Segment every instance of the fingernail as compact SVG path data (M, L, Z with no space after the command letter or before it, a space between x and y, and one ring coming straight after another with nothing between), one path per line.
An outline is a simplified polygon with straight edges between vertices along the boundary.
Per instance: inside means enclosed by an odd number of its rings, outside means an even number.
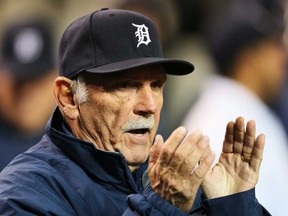
M162 135L158 134L157 134L155 138L155 143L163 144L161 143L163 143L163 139Z
M201 142L206 145L207 144L209 144L209 137L207 136L202 136Z
M195 137L200 138L202 135L202 131L200 129L196 129L193 133Z
M183 135L184 137L187 133L187 131L186 127L182 126L181 125L178 129L178 133L184 134Z

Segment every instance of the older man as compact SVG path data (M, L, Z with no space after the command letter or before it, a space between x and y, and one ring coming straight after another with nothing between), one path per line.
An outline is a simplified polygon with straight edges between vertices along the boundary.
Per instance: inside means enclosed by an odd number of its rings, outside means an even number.
M60 75L54 82L54 94L58 105L47 126L46 134L40 142L11 162L0 174L0 215L7 215L172 215L200 214L219 215L264 215L264 210L255 198L254 189L257 182L265 141L264 134L255 138L255 122L249 121L245 130L243 118L238 118L235 123L231 121L227 126L222 157L217 165L210 171L214 156L209 146L209 139L197 129L184 140L187 132L184 127L177 128L165 142L160 135L156 136L155 143L152 147L160 119L160 114L163 103L163 88L168 74L183 75L192 72L194 67L188 62L163 58L159 40L153 23L147 17L131 11L102 9L79 18L68 27L63 36L60 47ZM192 207L201 183L204 194L200 209L193 210Z

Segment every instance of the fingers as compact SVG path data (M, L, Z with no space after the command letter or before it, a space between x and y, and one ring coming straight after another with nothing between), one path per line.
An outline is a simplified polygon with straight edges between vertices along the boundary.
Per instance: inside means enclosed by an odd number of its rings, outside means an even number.
M157 161L159 157L163 143L164 143L163 137L162 136L158 134L159 135L156 135L154 143L151 149L149 161L149 165L150 163L152 167Z
M227 124L224 142L223 143L223 153L235 153L241 155L242 160L246 162L250 163L252 157L254 158L255 168L256 169L260 167L261 162L263 154L263 150L265 141L265 135L260 135L255 142L256 132L256 126L255 121L251 120L247 122L246 129L244 127L244 118L238 117L235 122L232 121ZM260 161L260 165L258 162Z
M235 122L231 121L227 124L226 129L225 138L223 144L223 150L221 150L225 153L233 153L234 136L234 123Z
M243 150L243 145L245 138L244 120L242 117L238 117L235 122L231 121L227 124L226 129L225 138L223 144L223 152L226 153L236 153L241 155Z
M253 151L251 160L250 165L254 170L257 173L259 173L260 166L263 158L264 149L265 145L265 136L264 134L260 134L257 138L255 142L254 148Z
M244 140L245 134L244 123L244 119L242 117L238 117L235 122L234 131L234 139L233 152L237 154L242 154Z
M182 210L187 211L191 208L200 185L210 168L213 162L215 157L211 152L209 145L209 141L208 137L202 135L201 131L197 130L190 134L184 142L183 140L186 135L187 131L185 127L178 127L164 143L162 136L156 136L154 145L151 149L150 159L148 169L151 186L157 194L158 194L163 198L169 201ZM202 160L198 167L197 164L200 160ZM196 165L198 168L194 169Z
M162 167L169 167L170 171L179 173L181 175L190 175L192 171L198 163L199 161L208 156L211 151L209 144L209 140L207 136L203 136L201 131L197 130L190 134L184 142L182 142L187 132L186 128L180 127L174 131L163 145L163 137L156 136L154 145L151 150L149 166L153 166L153 164L160 163Z
M160 162L162 166L167 167L173 157L174 153L178 147L185 137L187 133L187 129L184 127L178 127L177 129L173 131L173 132L166 141L163 145L159 158L159 162Z
M202 134L200 130L196 130L188 136L188 137L184 142L177 146L173 153L174 154L170 156L169 165L170 170L177 172L179 172L179 168L182 167L181 172L182 175L189 175L192 170L198 162L200 158L197 154L197 148L198 150L197 144L200 143L200 146L203 148L207 147L208 143L208 138L204 138L203 140ZM162 153L166 158L166 154L171 152L172 151L168 151L163 148L163 152ZM166 141L167 145L169 146L171 145L170 140L175 141L171 139Z
M253 120L249 120L246 127L246 131L244 139L244 144L242 152L242 157L243 155L244 160L249 161L250 161L254 147L255 139L256 129L255 122Z
M174 163L178 162L178 173L181 175L190 175L199 162L199 160L202 164L204 159L208 156L211 151L209 144L209 138L206 136L202 136L201 132L200 131L196 131L190 135L187 139L185 145L183 142L183 147L182 151L184 153L186 150L186 154L181 153L181 151L178 152L178 149L175 153L176 156L179 153L180 158L175 157L170 161ZM181 158L181 154L185 156ZM181 145L179 148L182 147Z

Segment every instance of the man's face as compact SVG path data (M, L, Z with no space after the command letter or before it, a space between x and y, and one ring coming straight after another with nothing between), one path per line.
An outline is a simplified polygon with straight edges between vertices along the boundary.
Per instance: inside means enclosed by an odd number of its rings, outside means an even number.
M283 45L274 41L267 40L259 43L257 47L253 50L254 52L253 58L256 66L255 73L262 86L261 91L262 95L261 96L263 100L269 103L274 101L279 95L284 85L286 75L287 65L287 54L285 50Z
M87 102L79 105L79 118L78 124L80 132L80 138L92 142L99 149L110 151L118 151L123 154L129 166L132 170L142 164L147 158L159 124L160 117L160 113L163 103L163 89L166 79L166 74L161 66L153 66L129 70L124 72L103 74L85 74L84 79L87 84L89 98Z

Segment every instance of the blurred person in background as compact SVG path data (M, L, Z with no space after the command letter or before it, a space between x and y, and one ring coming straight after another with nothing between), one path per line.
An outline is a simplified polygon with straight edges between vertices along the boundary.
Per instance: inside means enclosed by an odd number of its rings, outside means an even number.
M30 147L42 137L45 125L49 117L51 112L55 107L55 103L54 99L51 95L52 93L51 86L57 74L55 62L55 53L53 47L53 35L50 24L46 21L40 20L22 20L8 24L3 36L1 44L0 83L1 87L0 94L1 99L0 106L0 171L17 155Z
M263 168L260 173L261 181L256 191L259 201L263 202L272 215L284 215L288 210L286 198L288 191L288 142L282 123L268 106L278 97L285 79L286 55L282 41L283 25L283 17L279 17L281 13L276 11L277 17L273 12L272 7L267 7L263 2L252 1L222 0L214 4L210 1L213 7L206 19L205 32L206 39L217 68L217 73L213 74L204 85L198 99L192 106L184 120L184 124L190 131L200 127L210 138L211 147L216 153L216 157L220 156L223 141L220 135L227 120L239 115L247 119L255 119L258 126L258 131L267 134L267 144L264 156Z
M285 81L285 85L282 91L281 90L280 98L275 103L271 104L271 107L276 113L280 119L282 121L285 128L286 133L288 136L288 77L286 77ZM288 71L288 68L285 70ZM288 146L288 143L287 144Z
M285 79L285 84L279 98L276 102L276 103L271 104L272 109L273 109L282 121L285 127L286 133L287 135L288 133L288 76L286 76ZM284 12L285 20L285 26L286 26L284 34L284 43L286 50L287 53L288 49L288 7L288 3L286 0L286 5ZM288 71L288 66L286 69L286 74Z

